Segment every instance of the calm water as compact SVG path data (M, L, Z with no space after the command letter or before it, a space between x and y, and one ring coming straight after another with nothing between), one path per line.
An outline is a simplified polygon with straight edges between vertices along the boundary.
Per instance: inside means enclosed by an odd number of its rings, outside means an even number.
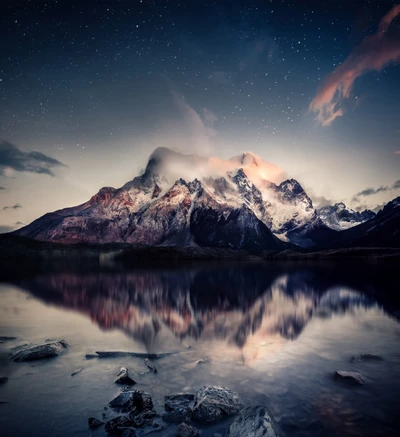
M400 298L395 266L366 265L349 266L255 265L203 265L170 269L145 269L126 271L55 271L43 272L0 284L0 336L14 336L18 339L0 344L0 376L7 376L10 381L0 387L0 427L2 436L104 436L104 428L93 431L88 430L87 417L110 418L117 414L103 408L120 390L113 382L121 366L128 366L131 375L138 383L135 388L150 392L158 412L163 413L163 395L195 390L206 384L224 385L239 392L247 404L267 404L285 436L394 436L400 434ZM67 340L71 347L57 358L27 363L15 363L9 360L13 349L23 344L39 344L50 338ZM156 361L158 374L148 373L142 358L85 359L85 354L110 350L159 353L164 352L180 352ZM366 384L357 388L335 381L332 375L337 370L357 370L365 376ZM229 420L200 430L203 437L225 435ZM383 362L351 362L351 356L365 353L383 356ZM150 435L167 436L173 427ZM71 372L82 367L82 372L72 377Z

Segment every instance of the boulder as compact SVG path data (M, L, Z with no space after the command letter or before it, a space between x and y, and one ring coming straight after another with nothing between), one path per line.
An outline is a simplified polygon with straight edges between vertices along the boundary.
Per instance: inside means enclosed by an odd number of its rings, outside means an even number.
M199 433L196 429L185 423L181 423L176 429L174 433L174 437L198 437Z
M114 418L108 421L105 426L105 429L108 434L117 435L122 435L123 432L128 429L132 426L132 422L131 421L128 417L122 415Z
M125 411L131 411L138 414L146 410L152 410L153 406L152 400L150 394L141 391L133 390L127 390L121 392L118 396L111 401L109 405L113 408L118 410Z
M59 340L61 341L57 341L36 346L31 346L21 350L15 354L12 358L13 361L18 362L26 361L30 361L47 358L55 357L61 354L64 349L68 347L68 343L64 340Z
M372 354L359 354L361 355L353 356L351 359L351 361L355 362L356 361L383 361L383 359L381 356Z
M196 392L195 404L192 410L193 412L193 420L199 422L213 422L230 415L237 413L243 406L242 402L238 394L224 387L218 386L205 386Z
M235 419L228 428L227 437L278 437L278 434L274 420L266 407L262 406L250 406L240 411L239 415Z
M157 369L154 365L150 360L146 358L144 361L146 365L149 369L151 372L156 373L157 373Z
M105 423L93 417L90 417L88 420L88 424L91 429L95 429L99 427Z
M165 402L165 408L167 412L163 416L163 420L167 422L174 423L178 423L189 420L191 419L192 413L191 407L195 398L194 394L186 393L182 393L169 396L165 396L164 400Z
M132 412L129 416L133 424L133 426L138 427L145 427L152 426L153 424L153 418L158 414L153 410L146 410L139 413Z
M343 380L344 381L350 384L355 385L360 385L364 384L364 379L362 375L360 373L351 371L336 371L334 375L335 379Z
M126 367L121 367L120 371L117 376L117 377L114 382L119 384L132 385L136 384L136 382L132 379L131 379L129 375L128 370Z

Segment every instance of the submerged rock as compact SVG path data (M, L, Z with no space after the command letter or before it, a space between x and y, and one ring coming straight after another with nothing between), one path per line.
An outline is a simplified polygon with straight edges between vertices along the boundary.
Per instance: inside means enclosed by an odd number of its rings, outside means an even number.
M231 424L228 429L227 437L278 437L278 434L274 420L266 407L262 406L251 406L242 410L236 419Z
M336 379L339 379L345 381L350 384L356 385L360 385L364 384L364 379L362 375L360 373L351 371L336 371L334 375Z
M151 372L156 373L157 373L157 369L154 365L150 360L146 358L144 361L146 365L149 369Z
M136 384L136 382L132 379L131 379L129 375L128 370L126 367L121 367L120 371L117 376L117 377L114 382L119 384L132 385Z
M104 358L127 357L145 358L152 359L158 359L171 355L176 354L179 352L162 353L158 354L140 353L136 352L114 351L96 351L95 354L96 352L98 358Z
M121 415L110 420L106 423L105 428L106 432L110 434L117 435L121 435L133 425L131 421L128 417ZM134 436L137 434L133 434Z
M7 383L8 381L8 377L0 377L0 385L3 384Z
M88 420L88 424L91 429L95 429L103 425L105 423L93 417L90 417Z
M145 427L152 426L153 424L153 418L158 414L153 410L145 410L138 414L134 412L132 412L129 416L129 417L133 423L133 426L138 427Z
M71 373L71 377L72 377L79 373L84 369L82 368L78 368L80 369L77 369Z
M189 425L185 423L181 423L176 429L174 433L174 437L198 437L199 433L196 429Z
M164 421L172 423L179 423L185 421L190 420L192 415L191 405L192 405L195 397L194 394L186 393L181 393L173 395L164 397L166 413L162 416Z
M353 356L351 359L351 361L383 361L383 357L379 356L380 355L368 354L359 354L361 355Z
M68 347L68 343L64 340L60 340L55 342L42 344L42 345L28 347L16 353L11 359L16 362L29 361L47 358L55 357L61 354L64 349Z
M150 394L141 391L133 390L127 390L122 392L114 399L109 403L110 407L121 410L126 411L131 411L135 413L140 413L146 410L152 410L153 406L152 400Z
M233 414L239 411L243 405L241 400L238 394L224 387L218 386L206 386L197 391L196 395L195 404L193 408L193 420L199 422L212 422Z

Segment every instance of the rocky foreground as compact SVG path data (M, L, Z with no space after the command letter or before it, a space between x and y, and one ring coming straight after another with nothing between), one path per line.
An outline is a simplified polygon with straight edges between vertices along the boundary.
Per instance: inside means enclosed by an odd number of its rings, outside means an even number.
M151 394L144 391L133 388L137 383L131 376L127 367L122 367L113 382L121 386L121 392L106 405L100 417L88 417L88 426L92 429L103 427L110 436L133 437L162 432L164 437L197 437L201 432L197 429L231 417L232 419L226 431L226 437L278 437L283 436L266 405L245 405L239 394L225 387L219 386L203 386L193 393L178 393L164 397L164 411L156 411ZM16 363L57 358L70 346L65 340L49 341L40 345L24 345L10 359ZM339 370L331 374L334 380L350 387L362 385L369 379L354 369L357 363L365 361L383 361L381 356L370 354L362 354L351 357L348 362L352 364L352 370ZM165 358L174 353L154 354L117 351L99 351L94 354L87 354L85 359L109 359L125 357L142 359L149 372L159 373L153 361ZM8 383L8 377L0 377L0 384ZM81 372L84 368L80 368L71 373L71 377ZM1 337L2 343L16 337Z

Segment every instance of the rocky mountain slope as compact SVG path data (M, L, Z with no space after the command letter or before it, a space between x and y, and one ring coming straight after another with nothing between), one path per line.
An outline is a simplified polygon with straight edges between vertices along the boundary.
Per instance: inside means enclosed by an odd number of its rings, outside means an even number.
M288 178L284 171L249 152L226 160L181 154L165 148L158 148L151 154L145 172L119 188L104 187L85 204L48 213L14 234L43 241L49 241L67 244L80 243L121 243L158 246L194 246L239 249L251 251L278 251L289 247L286 243L293 243L303 247L326 246L346 239L339 231L352 228L359 239L369 227L359 227L380 217L380 212L376 217L372 211L356 212L341 203L315 211L311 200L297 180ZM352 242L354 233L348 233Z

